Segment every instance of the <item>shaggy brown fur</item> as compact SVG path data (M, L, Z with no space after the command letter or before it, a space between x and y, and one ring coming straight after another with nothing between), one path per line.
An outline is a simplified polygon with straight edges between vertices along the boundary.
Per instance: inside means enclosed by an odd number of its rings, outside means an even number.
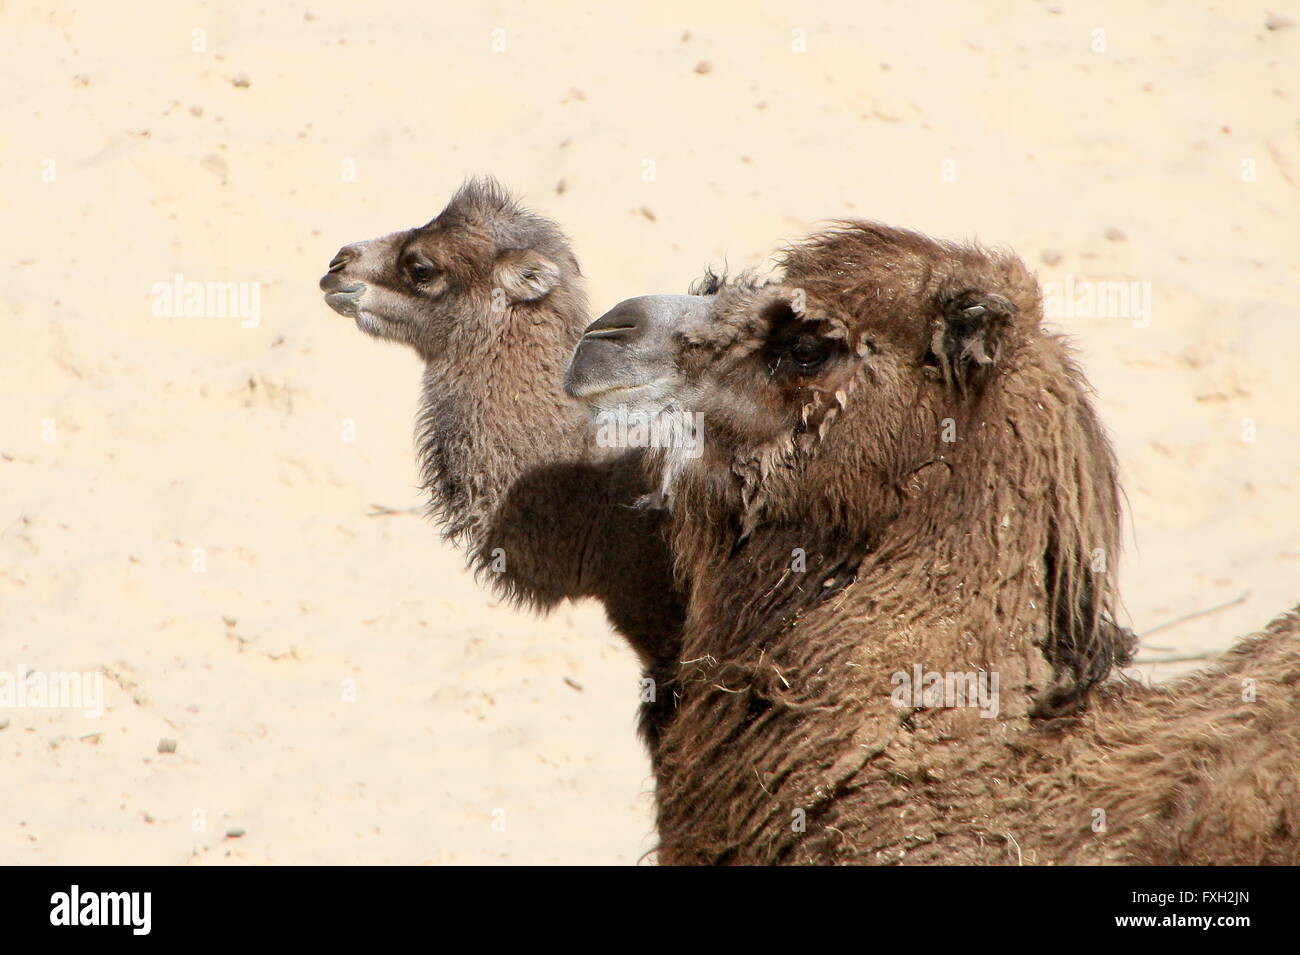
M510 600L545 612L565 598L594 597L603 602L612 625L628 638L651 676L662 679L665 661L675 660L685 603L673 580L660 512L631 506L647 491L638 451L607 451L594 445L582 410L562 394L562 372L589 318L580 270L567 240L553 221L525 210L493 180L470 180L428 225L342 248L320 284L328 303L372 335L412 346L425 363L417 445L432 512L448 537L466 547L476 572ZM643 727L652 744L670 697L643 711Z
M1085 709L1097 683L1129 660L1135 639L1113 621L1120 509L1113 455L1064 341L1042 330L1038 283L1015 256L851 221L788 252L780 280L767 286L713 283L702 319L681 322L669 340L679 380L664 407L705 414L705 454L695 461L666 452L655 463L673 514L672 539L679 570L692 582L678 678L679 709L658 750L660 859L668 863L995 863L1210 861L1296 861L1300 824L1294 768L1300 761L1300 623L1292 613L1205 673L1154 690L1112 683ZM997 674L999 712L984 719L975 708L893 699L895 676L914 669ZM1258 698L1242 699L1244 678L1258 681Z

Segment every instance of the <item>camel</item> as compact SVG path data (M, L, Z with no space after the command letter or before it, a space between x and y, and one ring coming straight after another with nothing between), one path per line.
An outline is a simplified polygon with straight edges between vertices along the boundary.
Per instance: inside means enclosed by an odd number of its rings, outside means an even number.
M1123 675L1137 640L1114 620L1120 508L1116 461L1066 340L1042 328L1041 294L1035 277L1015 255L863 221L844 221L787 250L771 282L708 276L688 295L653 295L627 300L593 323L573 357L565 388L598 415L631 411L670 424L676 415L703 414L703 453L666 446L646 455L655 498L668 506L674 563L690 587L675 689L679 704L656 753L659 862L670 864L1296 864L1300 848L1300 607L1288 612L1198 674L1151 688Z
M595 597L603 603L612 626L630 642L651 681L665 682L667 661L675 660L685 601L673 578L660 511L634 505L647 492L637 450L598 448L587 427L584 411L561 391L564 368L590 317L580 269L569 242L555 222L525 209L493 179L467 180L440 214L426 225L342 247L319 282L327 303L369 335L412 347L425 364L417 429L418 454L432 516L448 538L465 548L476 574L517 605L544 612L567 598ZM642 733L651 745L671 703L671 694L643 692Z

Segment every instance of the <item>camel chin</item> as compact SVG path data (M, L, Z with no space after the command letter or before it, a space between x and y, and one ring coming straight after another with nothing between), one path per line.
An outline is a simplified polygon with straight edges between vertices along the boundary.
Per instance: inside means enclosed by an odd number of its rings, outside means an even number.
M372 337L389 340L397 339L392 325L374 312L359 310L355 316L355 323L359 329Z

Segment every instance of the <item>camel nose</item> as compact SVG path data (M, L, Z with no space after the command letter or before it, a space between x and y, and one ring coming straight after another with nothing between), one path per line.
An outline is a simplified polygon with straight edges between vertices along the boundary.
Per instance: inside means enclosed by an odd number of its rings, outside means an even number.
M603 340L622 345L643 345L666 336L679 325L705 314L713 303L713 296L667 295L646 295L624 300L587 327L583 340Z
M646 329L648 316L645 310L638 305L639 300L633 299L619 304L588 326L584 333L584 339L601 339L619 343L628 343L644 334Z
M649 295L625 300L588 326L574 353L565 377L565 391L572 397L586 400L590 397L672 377L675 367L674 332L685 325L707 320L714 303L714 296Z
M331 273L336 273L343 270L349 262L356 258L358 251L358 246L354 244L342 247L330 262L328 271Z
M355 242L348 246L343 246L329 261L329 272L325 273L317 284L326 295L327 301L331 292L355 292L365 288L365 281L358 281L365 278L360 269L354 269L351 274L347 274L347 266L359 260L364 250L364 243Z

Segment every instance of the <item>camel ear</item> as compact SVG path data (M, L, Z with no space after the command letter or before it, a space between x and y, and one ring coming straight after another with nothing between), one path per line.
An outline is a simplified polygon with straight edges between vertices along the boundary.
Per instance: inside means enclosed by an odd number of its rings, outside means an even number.
M560 269L554 262L537 252L529 249L505 251L498 257L494 266L494 285L502 290L511 302L532 301L546 296L560 281Z
M967 385L981 380L994 365L999 357L1002 334L1017 310L1015 305L1005 297L992 293L971 290L940 300L940 314L930 343L929 363L938 369L945 382L963 391Z

